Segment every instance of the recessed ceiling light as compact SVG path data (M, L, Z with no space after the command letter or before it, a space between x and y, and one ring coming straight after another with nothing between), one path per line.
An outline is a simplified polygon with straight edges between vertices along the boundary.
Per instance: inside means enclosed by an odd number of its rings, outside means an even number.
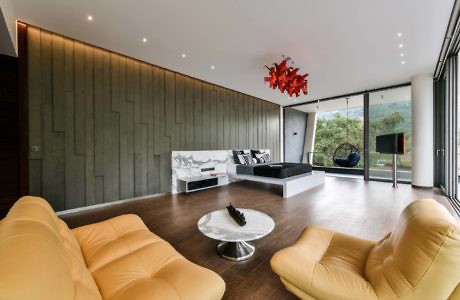
M399 37L403 36L402 35L402 33L400 32L396 35Z
M405 46L403 44L399 44L399 48L403 48Z
M92 21L93 19L94 18L90 15L88 15L87 18L88 21Z
M147 42L147 38L144 38L143 37L142 42L146 43Z
M400 56L403 57L405 56L404 53L401 53Z
M182 58L186 58L186 54L182 54Z
M401 61L401 65L402 63L403 65L407 63L405 61Z
M213 70L216 68L214 67L216 66L212 65L211 68Z

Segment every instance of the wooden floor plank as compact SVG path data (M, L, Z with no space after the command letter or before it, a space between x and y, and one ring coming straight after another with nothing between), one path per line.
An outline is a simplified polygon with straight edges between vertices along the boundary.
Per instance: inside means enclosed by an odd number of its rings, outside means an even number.
M103 220L126 213L133 213L139 215L151 230L172 244L180 253L193 262L215 271L223 277L227 286L224 299L296 299L285 290L279 279L270 269L269 260L275 252L293 243L306 226L316 224L366 239L378 240L392 228L403 208L414 200L424 198L433 198L451 209L446 198L436 190L413 189L410 185L400 184L398 189L393 189L390 183L374 182L366 182L362 180L336 177L327 177L324 185L287 199L282 198L280 189L274 186L251 182L239 182L227 186L189 194L165 195L99 209L62 216L71 228ZM220 258L215 251L216 242L199 233L196 223L201 216L214 210L223 208L231 202L237 207L256 209L270 215L275 221L275 229L271 234L255 242L256 254L248 261L236 263Z

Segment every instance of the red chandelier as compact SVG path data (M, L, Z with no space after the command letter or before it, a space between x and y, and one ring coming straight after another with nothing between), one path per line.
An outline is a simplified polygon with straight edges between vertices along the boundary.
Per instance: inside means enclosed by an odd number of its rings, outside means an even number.
M305 74L301 75L297 74L300 68L289 67L288 62L291 58L284 58L280 64L274 63L274 67L269 68L268 66L264 66L269 70L269 76L264 78L265 83L269 82L270 88L275 89L279 88L282 94L286 91L290 97L294 96L299 97L301 90L305 96L308 92L308 83L306 77L310 74Z

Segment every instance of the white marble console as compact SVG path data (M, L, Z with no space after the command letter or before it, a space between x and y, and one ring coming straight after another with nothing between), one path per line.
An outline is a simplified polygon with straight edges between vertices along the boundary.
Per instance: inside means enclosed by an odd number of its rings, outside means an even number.
M231 169L234 164L232 150L206 150L204 151L172 151L171 156L171 167L172 171L171 190L173 194L184 192L181 187L181 182L178 180L186 181L192 178L196 178L202 176L207 176L227 174L229 169ZM265 152L270 153L270 149L260 149ZM230 181L235 181L238 179L230 179ZM249 149L244 151L249 152Z
M226 185L230 182L227 174L217 174L215 175L209 175L194 177L189 177L177 179L178 187L177 186L178 191L188 193L220 186Z
M212 174L227 174L227 165L233 162L232 150L216 150L214 151L173 151L171 156L172 172L171 190L173 194L186 191L181 189L179 180L187 180L190 178L196 178L202 176L209 176ZM208 171L205 169L213 169Z

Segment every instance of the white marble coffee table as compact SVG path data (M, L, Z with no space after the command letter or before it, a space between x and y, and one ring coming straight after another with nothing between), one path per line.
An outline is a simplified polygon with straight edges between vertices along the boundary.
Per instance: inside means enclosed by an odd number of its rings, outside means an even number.
M255 253L255 247L248 242L264 237L273 230L275 225L273 219L267 215L261 212L249 209L242 209L236 208L245 214L246 225L240 226L229 214L226 209L219 210L211 212L201 217L198 223L199 230L206 236L212 239L221 241L217 246L217 252L224 258L234 261L240 261L248 259Z

